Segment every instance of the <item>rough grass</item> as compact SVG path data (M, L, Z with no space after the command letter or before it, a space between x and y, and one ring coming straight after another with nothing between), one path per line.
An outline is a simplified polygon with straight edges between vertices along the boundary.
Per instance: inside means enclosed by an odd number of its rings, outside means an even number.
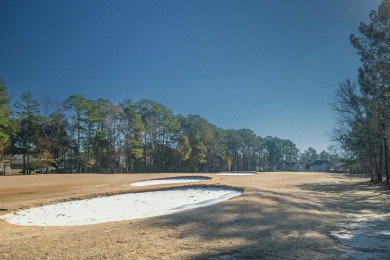
M191 176L191 174L90 174L11 176L0 176L0 208L8 208L7 212L0 211L1 215L17 210L63 201L130 192L164 189L168 187L217 185L237 187L244 190L243 195L215 205L166 216L93 225L69 227L29 227L12 225L0 219L0 259L245 259L340 259L343 255L343 251L331 232L342 228L351 216L369 208L372 215L390 209L388 193L365 184L366 178L324 173L301 173L279 172L277 173L261 173L250 176L227 176L208 174L195 175L211 177L211 179L200 183L163 185L140 187L129 186L130 183L144 180L184 176Z

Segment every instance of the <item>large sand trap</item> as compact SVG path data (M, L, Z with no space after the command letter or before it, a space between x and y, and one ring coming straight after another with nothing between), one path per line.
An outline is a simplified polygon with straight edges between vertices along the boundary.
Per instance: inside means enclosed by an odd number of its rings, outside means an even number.
M195 187L193 188L184 188L160 191L133 193L104 197L66 202L29 209L5 215L0 217L13 224L29 226L67 226L84 225L143 218L169 214L184 210L208 206L231 198L240 195L241 191L234 189L226 189L214 187Z
M158 179L143 181L132 183L131 186L140 186L138 187L145 186L157 185L166 184L185 183L197 182L202 181L208 180L211 178L207 177L176 177L174 178L170 178Z

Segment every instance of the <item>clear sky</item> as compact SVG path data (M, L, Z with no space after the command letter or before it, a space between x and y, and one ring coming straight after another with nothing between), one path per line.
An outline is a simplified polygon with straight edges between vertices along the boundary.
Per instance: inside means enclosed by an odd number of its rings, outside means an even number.
M132 1L103 0L0 0L0 78L3 78L10 93L16 95L29 91L38 100L45 97L62 100L73 94L80 94L90 99L107 98L116 103L129 99L137 100L147 98L161 103L172 109L175 114L198 114L214 124L225 129L249 128L262 137L269 135L292 140L302 152L310 146L319 152L331 144L326 134L332 127L334 120L328 105L332 100L339 83L347 78L356 80L359 58L349 42L349 34L358 32L358 23L368 21L370 11L377 8L381 0L144 0Z

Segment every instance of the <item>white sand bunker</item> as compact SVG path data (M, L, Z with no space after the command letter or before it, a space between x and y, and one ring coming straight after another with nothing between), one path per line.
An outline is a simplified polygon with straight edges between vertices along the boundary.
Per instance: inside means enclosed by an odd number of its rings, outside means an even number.
M189 176L191 177L178 177L170 178L158 179L143 181L132 183L131 186L146 186L155 185L166 184L183 183L196 182L203 181L211 179L207 177L193 177Z
M242 192L236 189L231 189L215 187L194 187L190 188L182 188L160 191L133 193L75 201L66 202L39 207L8 214L0 217L13 224L29 226L65 226L84 225L126 220L164 215L170 214L185 210L212 205L232 198L241 194Z
M235 176L241 176L252 175L256 175L257 173L253 171L254 172L250 171L247 171L243 172L229 172L219 173L215 175L220 175Z

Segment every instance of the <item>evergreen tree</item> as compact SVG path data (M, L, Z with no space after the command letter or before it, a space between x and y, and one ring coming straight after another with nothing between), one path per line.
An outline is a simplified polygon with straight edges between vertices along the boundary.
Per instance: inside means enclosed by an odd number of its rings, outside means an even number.
M40 106L39 102L32 98L31 93L26 93L21 95L21 99L15 105L17 109L16 113L17 117L17 133L11 140L14 153L21 154L23 155L23 174L30 174L34 167L30 163L30 157L36 155L37 151L39 126L40 122L39 107Z
M122 150L125 160L125 164L124 166L125 172L130 172L135 170L136 164L138 160L142 158L143 150L141 142L142 142L142 134L145 129L141 118L135 110L133 102L131 100L127 100L120 104L123 110L121 119L121 130L123 138Z
M361 23L359 27L359 36L351 35L350 39L353 46L356 50L361 59L361 66L359 70L358 82L360 87L359 91L355 91L355 86L348 81L341 85L336 94L335 102L331 106L338 116L338 125L333 134L333 138L339 142L343 148L350 152L352 156L351 160L359 160L361 164L369 165L378 181L382 181L382 172L385 172L387 185L389 182L389 162L390 106L390 0L384 0L378 8L378 11L372 11L370 14L370 22L367 24Z
M88 114L90 104L87 99L79 95L72 95L65 100L63 105L68 117L69 121L69 130L70 134L73 138L74 142L74 156L72 156L75 160L75 165L70 165L71 171L81 172L82 170L81 158L82 154L82 148L84 143L87 137L86 132L88 128L87 123L87 112Z
M5 168L5 166L7 155L7 150L9 146L9 139L13 129L10 117L11 116L11 112L9 104L9 100L6 87L3 81L3 80L0 79L0 165L3 164ZM4 171L5 173L5 169L0 169L0 172Z
M359 84L367 108L374 110L369 112L374 113L378 121L379 131L382 135L381 137L382 141L383 159L384 165L379 168L384 168L386 176L386 181L389 185L389 167L388 163L389 157L388 141L390 132L389 117L390 119L390 7L390 0L384 0L379 7L377 11L370 12L370 24L361 23L359 27L360 37L353 35L350 37L352 45L357 49L358 53L361 57L362 66L359 70ZM381 179L380 173L377 178Z
M174 150L176 143L176 138L179 127L179 125L172 111L164 105L147 99L142 99L135 103L134 107L140 116L145 127L143 142L143 150L144 154L143 158L144 162L144 167L146 171L161 171L161 169L167 170L170 167L174 160L172 150Z
M57 172L59 172L64 169L64 165L67 151L70 145L70 139L68 134L66 130L68 127L68 123L64 114L61 110L57 110L49 115L48 117L42 117L38 133L38 142L37 149L43 163L43 166L47 171L50 166L55 168Z

